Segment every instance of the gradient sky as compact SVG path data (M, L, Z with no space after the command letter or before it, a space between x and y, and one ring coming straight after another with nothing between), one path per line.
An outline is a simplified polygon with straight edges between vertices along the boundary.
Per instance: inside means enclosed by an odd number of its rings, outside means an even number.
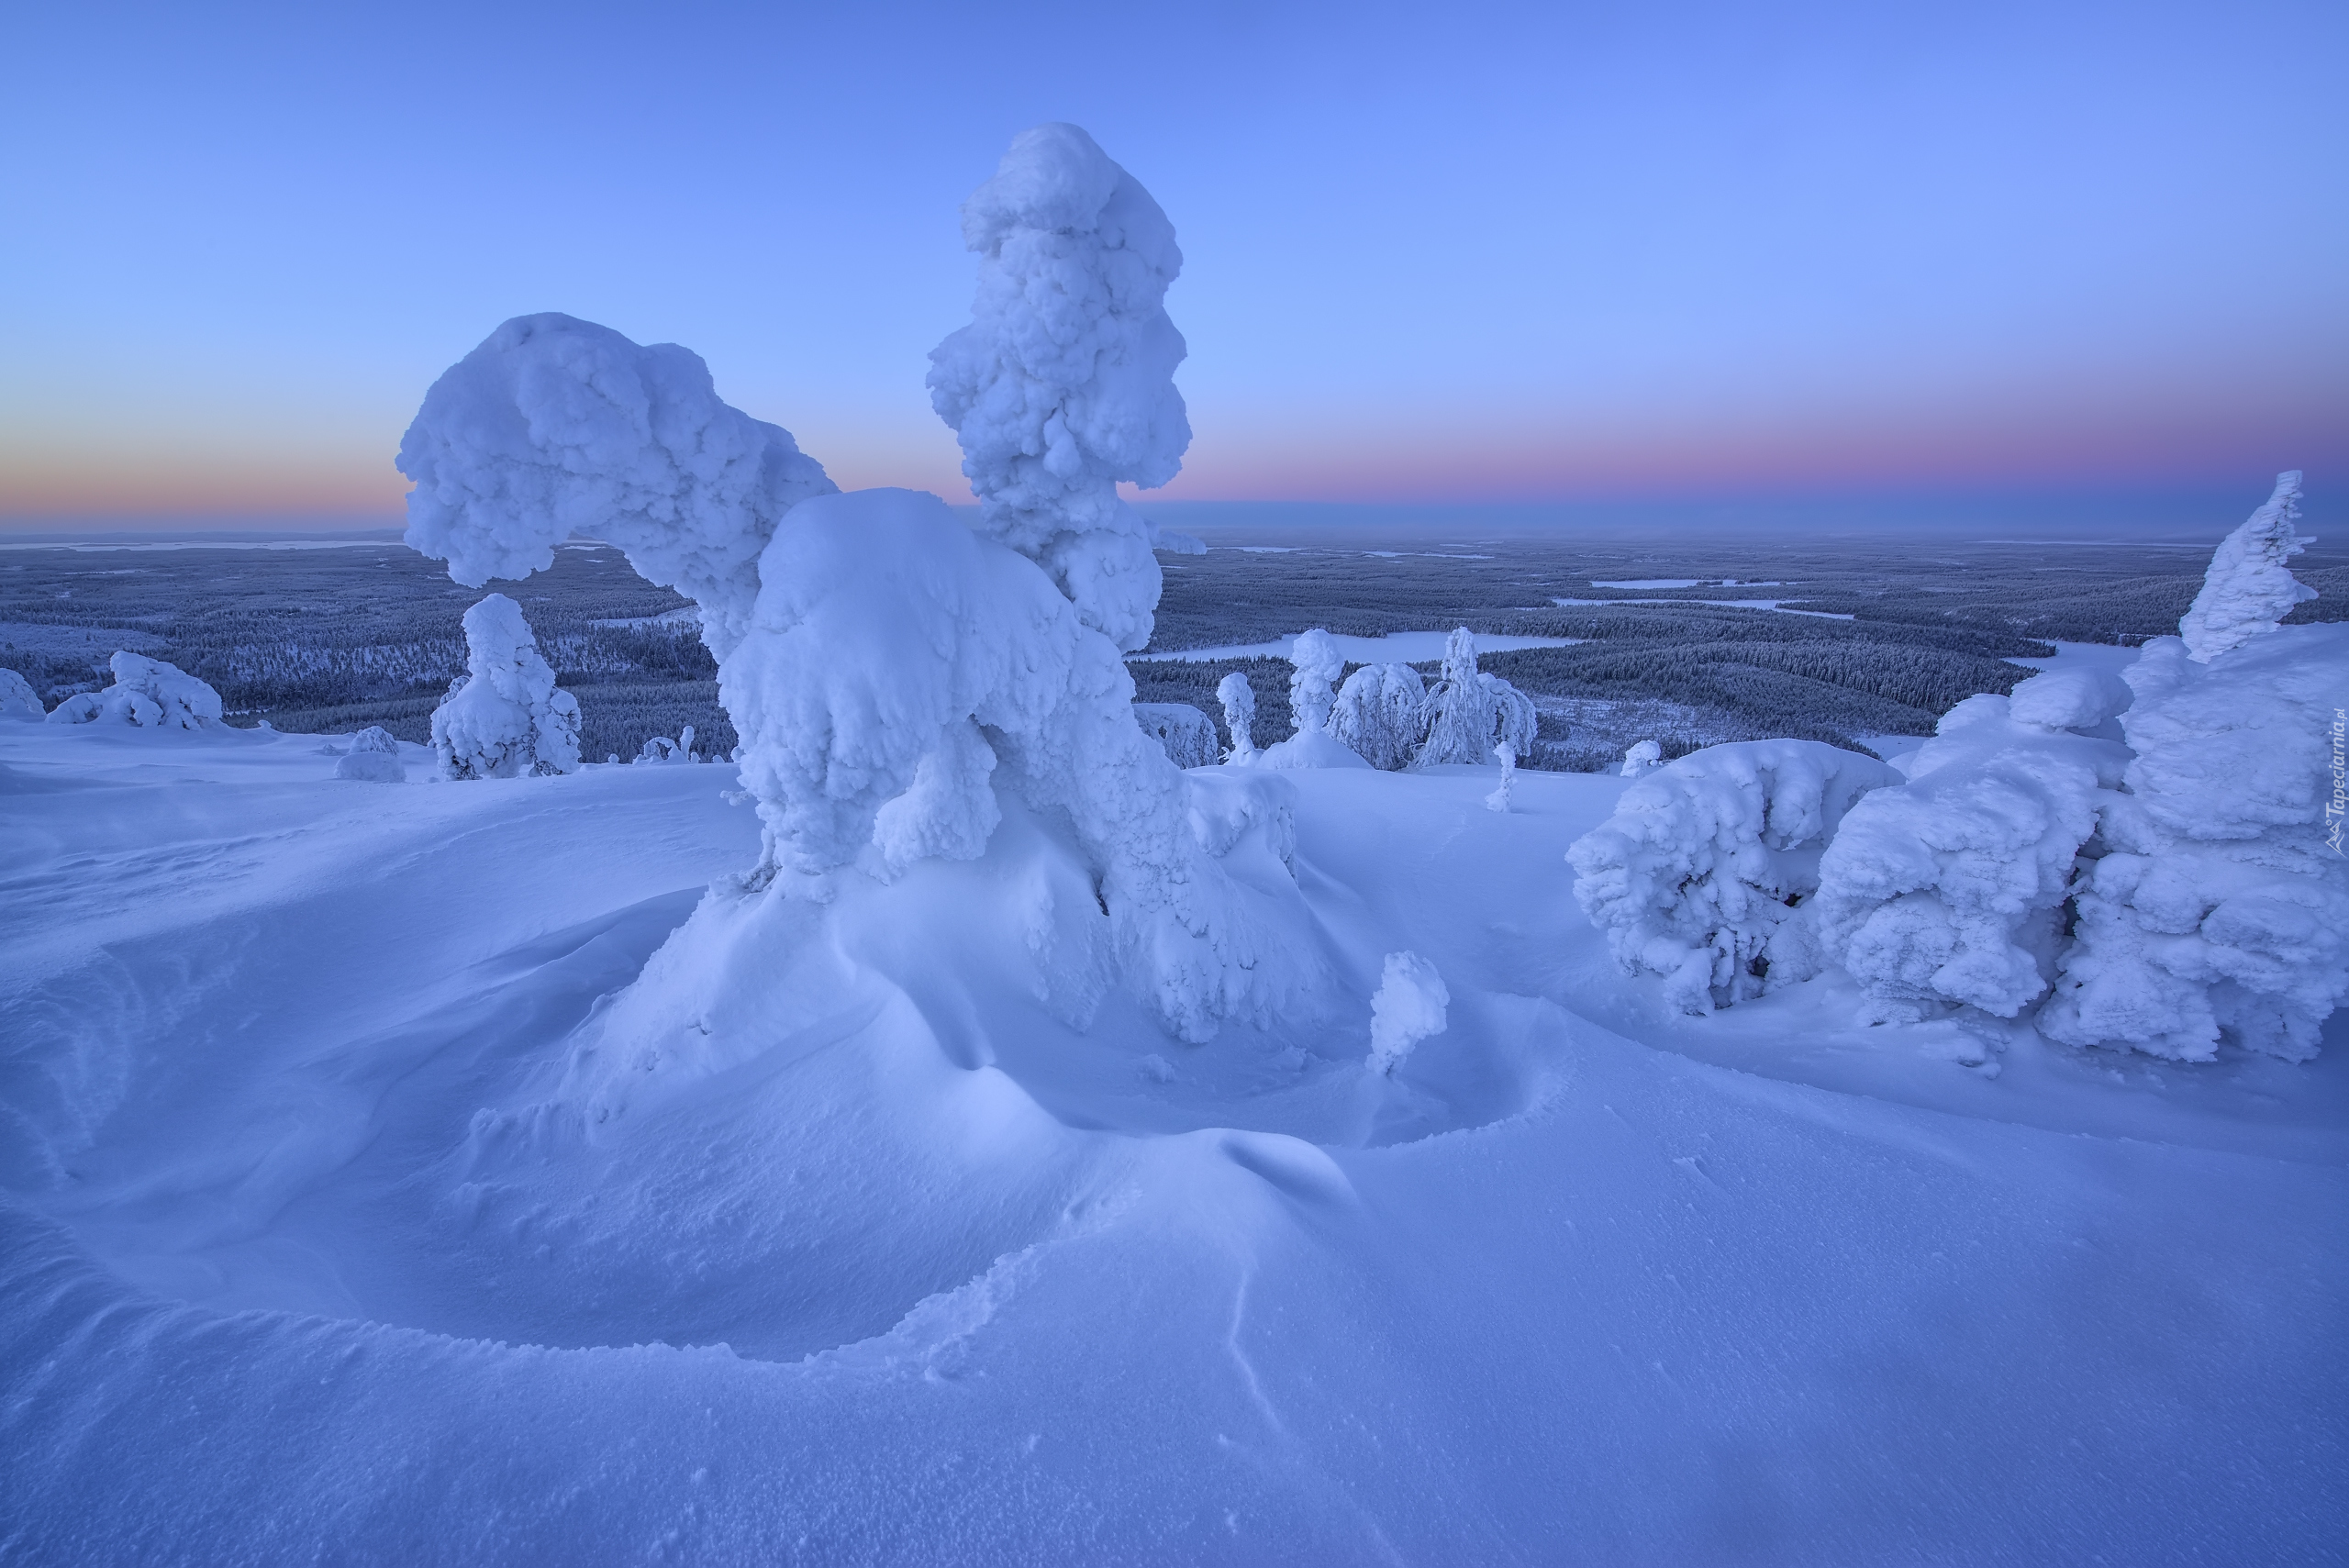
M1613 495L2219 487L2255 504L2278 466L2309 468L2312 495L2349 478L2349 6L2323 3L1381 6L1165 5L127 6L21 3L0 18L0 517L395 512L405 488L389 460L429 382L507 316L556 308L703 353L727 399L789 428L844 485L908 483L963 498L955 450L921 389L928 349L965 317L973 272L954 212L1019 128L1047 118L1082 123L1160 199L1188 257L1168 306L1192 349L1180 378L1198 433L1176 499L1531 500Z

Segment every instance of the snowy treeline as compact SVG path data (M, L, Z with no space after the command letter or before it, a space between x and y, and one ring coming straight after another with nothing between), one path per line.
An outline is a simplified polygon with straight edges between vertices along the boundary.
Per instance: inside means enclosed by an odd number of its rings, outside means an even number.
M518 606L506 595L491 594L468 609L463 620L469 649L468 674L459 678L431 717L431 739L443 776L453 781L573 773L579 767L579 709L572 695L556 687L554 673L540 654Z
M1573 847L1577 893L1625 970L1661 972L1675 1003L1700 1013L1833 962L1860 984L1873 1018L1915 1018L1962 1006L2007 1019L2028 1016L2053 1040L2207 1061L2221 1040L2293 1060L2313 1056L2322 1018L2349 997L2349 874L2333 811L2343 740L2339 695L2349 688L2349 627L2277 625L2309 593L2288 573L2299 475L2284 474L2272 499L2220 547L2178 638L2155 639L2121 676L2059 669L1954 706L1899 775L1820 746L1852 789L1794 829L1776 825L1782 784L1742 745L1695 751L1628 788L1615 817ZM1771 858L1792 849L1816 864L1786 873ZM1723 894L1720 865L1741 868Z
M1442 763L1489 764L1497 761L1506 773L1531 751L1538 719L1531 700L1500 677L1478 672L1474 634L1464 627L1450 633L1441 677L1432 687L1409 664L1386 663L1359 667L1333 695L1331 686L1344 669L1335 640L1320 628L1301 634L1293 642L1290 703L1299 740L1329 736L1375 768L1387 771ZM1321 765L1295 751L1296 765Z

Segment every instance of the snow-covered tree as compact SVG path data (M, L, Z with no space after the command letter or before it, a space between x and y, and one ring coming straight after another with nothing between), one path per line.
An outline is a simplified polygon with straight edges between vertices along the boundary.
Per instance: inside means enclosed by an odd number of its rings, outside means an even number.
M1899 781L1899 775L1881 762L1815 741L1775 740L1726 744L1694 751L1625 788L1609 820L1569 847L1576 901L1606 937L1610 953L1627 974L1660 973L1668 1001L1698 1015L1817 973L1822 962L1801 907L1820 885L1821 851L1864 803Z
M1500 769L1500 778L1496 789L1487 795L1484 803L1488 809L1504 813L1509 811L1516 768L1517 752L1507 742L1497 742L1493 750Z
M1419 673L1405 663L1386 663L1363 667L1346 679L1337 696L1328 725L1332 734L1376 769L1394 771L1408 767L1425 735L1428 720L1426 684Z
M1871 1017L1900 1019L1960 1003L2002 1018L2015 1018L2044 994L2053 977L2076 868L2129 759L2127 747L2098 734L2132 695L2119 681L2091 671L2043 673L2017 686L2011 695L1979 695L1954 706L1909 762L1907 782L1869 795L1852 809L1822 857L1816 908L1820 940L1871 996Z
M982 257L973 321L934 350L929 383L936 410L955 429L964 453L963 469L982 504L981 530L1042 565L1088 625L1125 651L1147 645L1161 586L1153 527L1116 495L1120 480L1153 489L1174 478L1191 437L1184 403L1171 378L1187 350L1162 304L1183 262L1172 225L1149 193L1076 126L1046 123L1016 137L996 172L963 206L964 243Z
M39 721L45 719L46 712L36 692L21 673L13 669L0 667L0 720L11 719Z
M1254 758L1258 752L1252 734L1257 706L1252 688L1244 673L1234 671L1226 674L1219 684L1216 695L1221 706L1231 740L1230 761L1246 762Z
M1638 779L1662 767L1662 753L1660 744L1653 740L1642 740L1626 750L1620 771L1620 776L1629 779Z
M1387 953L1384 962L1381 984L1372 999L1371 1049L1366 1065L1373 1073L1392 1074L1419 1040L1443 1032L1447 1027L1448 990L1434 966L1413 951Z
M632 762L638 764L691 763L697 760L692 751L695 735L694 726L683 726L679 736L674 739L657 735L646 738Z
M1156 740L1177 767L1185 769L1216 765L1219 751L1213 722L1198 709L1186 704L1134 704L1133 716L1143 730Z
M2299 603L2316 597L2316 591L2297 581L2286 563L2309 543L2296 533L2302 474L2297 470L2279 473L2272 496L2217 548L2199 593L2180 623L2180 635L2193 662L2206 663L2242 646L2254 637L2273 631Z
M1531 699L1504 679L1478 672L1474 635L1464 627L1450 633L1439 681L1428 695L1429 722L1426 740L1415 761L1421 765L1447 763L1482 765L1493 757L1496 744L1506 744L1517 759L1530 755L1539 719Z
M397 784L406 781L406 769L399 757L397 740L380 727L369 727L357 732L338 762L335 775L336 779Z
M780 518L797 502L837 489L785 431L719 401L703 360L675 344L640 346L607 328L553 313L512 318L434 384L402 442L396 466L411 480L406 542L426 556L448 562L452 579L471 587L549 567L556 544L574 533L618 546L640 575L696 601L704 641L719 660L740 640L759 587L756 562Z
M1289 692L1295 735L1317 735L1327 729L1334 703L1333 684L1343 673L1343 657L1328 631L1317 628L1299 634L1293 641L1289 657L1292 666Z
M579 709L572 694L558 689L518 606L504 595L491 594L472 606L463 617L469 655L468 673L452 683L450 694L431 716L431 740L443 778L464 780L573 773L578 769Z
M2137 698L2121 720L2133 751L2121 793L2105 805L2102 854L2077 891L2076 929L2053 995L2037 1016L2041 1031L2067 1043L2124 1048L2181 1060L2210 1060L2221 1040L2292 1061L2316 1055L2323 1018L2349 999L2349 863L2342 856L2337 811L2343 740L2338 707L2349 687L2349 626L2277 628L2199 662L2180 639L2156 639L2126 674Z
M117 651L108 662L115 684L102 692L75 694L46 716L49 722L69 724L105 722L158 728L198 729L221 723L223 711L220 696L210 685L171 664L125 651Z

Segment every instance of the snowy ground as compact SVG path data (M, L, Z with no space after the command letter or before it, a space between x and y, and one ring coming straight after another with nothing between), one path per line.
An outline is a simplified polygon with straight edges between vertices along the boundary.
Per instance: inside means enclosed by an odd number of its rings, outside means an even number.
M1520 773L1512 815L1483 810L1490 771L1299 773L1298 883L1358 1006L1183 1048L1113 995L1082 1030L1036 999L1019 925L1059 875L1046 828L1012 811L984 861L917 865L891 894L722 928L767 991L720 995L660 1053L607 1061L578 1048L714 879L756 858L757 827L723 767L591 767L573 777L395 786L338 782L318 738L0 725L0 1560L212 1561L2155 1562L2340 1561L2349 1532L2349 1033L2306 1068L2237 1057L2189 1069L1936 1026L1863 1029L1831 982L1693 1020L1616 973L1570 895L1564 846L1609 813L1620 779ZM1381 956L1408 949L1448 984L1451 1023L1386 1080L1362 1067Z

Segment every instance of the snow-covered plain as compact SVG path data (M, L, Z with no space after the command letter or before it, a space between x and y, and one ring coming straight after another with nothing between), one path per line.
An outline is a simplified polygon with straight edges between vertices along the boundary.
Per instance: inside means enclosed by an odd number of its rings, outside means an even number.
M571 776L393 785L335 780L337 742L284 734L20 724L0 727L6 1131L0 1302L0 1551L13 1560L1383 1561L2322 1561L2343 1540L2346 1040L2305 1066L2233 1054L2205 1067L2053 1046L2009 1028L1995 1079L1959 1023L1860 1028L1849 984L1828 979L1692 1019L1618 971L1570 895L1564 847L1609 815L1624 779L1520 773L1509 814L1483 808L1493 770L1296 772L1296 882L1346 1003L1186 1047L1114 990L1081 1029L1042 1000L1029 934L1071 873L1053 834L1012 806L985 855L842 893L796 1008L757 1017L713 995L696 1061L598 1062L578 1047L713 880L758 858L758 820L723 800L733 769L588 767ZM1449 992L1448 1021L1386 1074L1371 1071L1372 999L1391 953L1418 954Z
M1347 663L1360 664L1430 662L1442 659L1450 631L1445 629L1390 633L1376 637L1324 633ZM1290 658L1297 639L1292 637L1254 643L1136 654L1135 659L1207 662L1254 658ZM1492 652L1529 648L1575 646L1583 639L1574 638L1486 634L1477 637L1479 651Z

